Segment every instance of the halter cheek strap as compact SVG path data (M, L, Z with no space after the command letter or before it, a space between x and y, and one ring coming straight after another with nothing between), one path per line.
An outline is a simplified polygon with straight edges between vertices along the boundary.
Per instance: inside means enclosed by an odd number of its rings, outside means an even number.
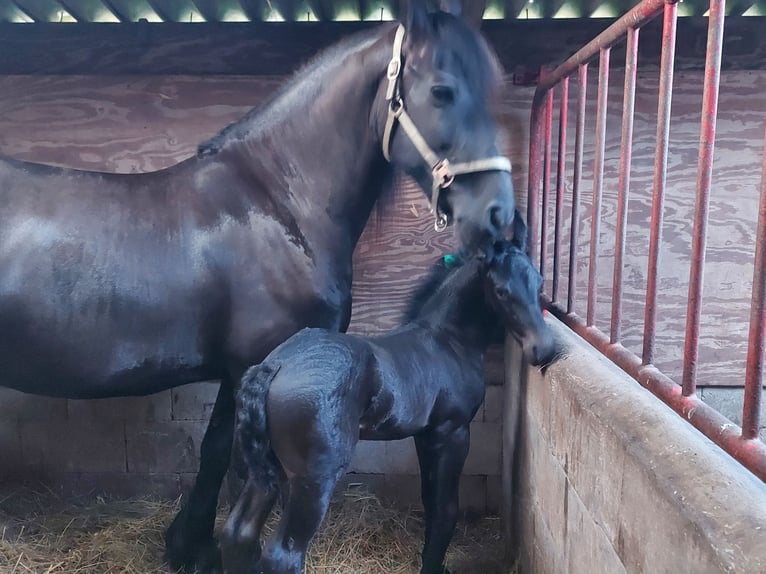
M429 146L405 109L399 86L402 70L402 49L405 32L404 26L398 25L393 46L393 56L389 63L386 75L388 82L386 97L389 106L382 143L384 157L390 162L390 144L394 124L398 121L404 131L432 172L432 187L430 211L435 217L435 230L441 232L448 226L448 218L439 208L438 203L441 190L451 186L456 176L472 173L492 171L503 171L511 173L511 163L506 157L498 156L452 164L445 158L440 158Z

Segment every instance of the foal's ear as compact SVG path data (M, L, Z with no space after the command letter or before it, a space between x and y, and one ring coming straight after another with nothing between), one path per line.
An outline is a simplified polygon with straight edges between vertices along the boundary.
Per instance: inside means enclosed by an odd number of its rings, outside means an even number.
M527 227L518 209L514 209L514 218L512 224L512 231L513 235L512 240L512 244L525 253L527 250L527 238L528 232Z
M419 39L426 31L428 23L428 8L425 0L400 0L399 5L399 21L404 24L407 35L410 39Z

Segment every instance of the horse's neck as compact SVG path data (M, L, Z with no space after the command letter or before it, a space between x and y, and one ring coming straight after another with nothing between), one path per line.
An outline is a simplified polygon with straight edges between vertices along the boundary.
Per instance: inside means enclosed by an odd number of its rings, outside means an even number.
M291 85L264 113L277 116L267 118L268 125L254 130L241 146L268 174L275 200L284 201L302 226L310 226L318 221L329 238L333 227L351 243L352 249L359 237L390 173L390 168L383 158L379 135L373 127L374 106L383 105L376 97L390 57L391 46L386 33L380 33L372 40L358 43L349 52L324 63Z

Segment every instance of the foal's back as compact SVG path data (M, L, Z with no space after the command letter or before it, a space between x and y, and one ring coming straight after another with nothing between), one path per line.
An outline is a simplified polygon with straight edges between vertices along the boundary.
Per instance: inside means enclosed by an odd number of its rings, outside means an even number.
M331 452L350 452L357 440L395 440L415 435L429 427L435 419L456 418L464 422L470 419L482 400L484 387L481 372L481 353L454 346L455 342L437 338L425 328L416 324L408 324L384 336L369 338L317 329L303 329L274 350L263 362L264 366L276 372L268 391L267 414L272 445L287 473L300 474L323 463L322 457Z

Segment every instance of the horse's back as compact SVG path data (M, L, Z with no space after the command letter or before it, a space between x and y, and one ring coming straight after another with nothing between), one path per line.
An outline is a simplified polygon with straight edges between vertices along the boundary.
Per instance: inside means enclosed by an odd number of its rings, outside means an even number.
M209 296L201 297L201 287L209 282L185 248L159 186L162 175L104 174L66 169L2 158L0 162L0 364L3 374L0 384L28 392L80 398L126 394L146 394L209 376L202 365L200 327L203 309L211 305Z

